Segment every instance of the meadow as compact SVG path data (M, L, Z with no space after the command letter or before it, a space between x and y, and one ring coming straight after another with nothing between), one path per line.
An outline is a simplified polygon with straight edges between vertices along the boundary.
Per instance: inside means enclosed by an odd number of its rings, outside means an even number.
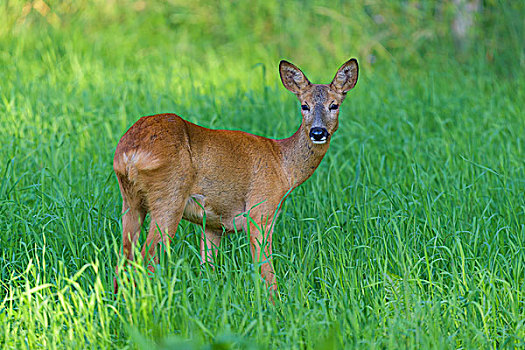
M0 348L245 349L289 348L442 349L525 348L525 69L524 29L525 5L521 2L485 1L468 45L459 50L449 32L454 2L396 1L339 2L313 1L101 1L6 1L0 6ZM340 125L317 172L287 198L274 232L274 260L280 296L273 305L251 259L247 234L231 235L221 243L217 269L201 268L198 250L201 228L183 222L163 255L155 275L149 277L139 262L117 293L113 295L113 280L121 243L121 198L111 165L116 145L123 133L142 116L171 111L203 127L237 129L273 138L289 137L301 124L299 101L280 84L277 64L284 58L299 66L314 83L329 83L340 64L354 56L360 61L360 79L341 107Z

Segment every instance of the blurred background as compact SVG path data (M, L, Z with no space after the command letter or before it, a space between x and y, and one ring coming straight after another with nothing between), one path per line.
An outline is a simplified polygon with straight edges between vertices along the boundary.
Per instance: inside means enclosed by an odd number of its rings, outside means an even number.
M86 0L66 1L44 0L27 1L19 0L3 0L0 6L0 39L4 48L0 62L5 66L13 66L13 58L20 54L30 55L41 60L41 71L64 64L64 60L81 67L86 59L97 56L108 67L118 67L139 61L152 65L167 64L175 70L184 66L191 66L197 71L201 68L212 74L204 75L211 79L233 78L232 71L245 72L248 67L259 64L274 71L280 59L285 58L304 66L313 74L327 66L332 70L351 56L357 56L366 71L384 66L401 71L411 71L416 68L441 67L452 62L471 68L493 69L505 76L511 77L524 66L524 28L525 2L496 0L447 0L427 1L415 0L393 1L384 0L348 1L180 1ZM11 41L18 41L17 52L5 52ZM51 55L45 55L45 48L52 44L55 48ZM3 69L4 80L14 78ZM13 75L16 67L7 70ZM271 74L270 79L275 80L276 74Z

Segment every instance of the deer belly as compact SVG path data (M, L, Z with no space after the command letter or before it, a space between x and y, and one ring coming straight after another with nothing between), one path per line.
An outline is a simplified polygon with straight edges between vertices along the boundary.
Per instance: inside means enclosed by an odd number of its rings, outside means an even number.
M204 225L208 228L213 229L220 229L226 232L242 231L245 228L246 220L243 214L242 210L217 210L217 208L210 203L206 203L206 196L199 194L192 194L189 198L184 209L183 215L183 219L199 225Z

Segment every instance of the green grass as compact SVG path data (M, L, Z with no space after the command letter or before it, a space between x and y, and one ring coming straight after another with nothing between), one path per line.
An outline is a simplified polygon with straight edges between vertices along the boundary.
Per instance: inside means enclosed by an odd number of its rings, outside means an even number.
M24 2L9 1L0 6L0 133L0 343L3 348L269 348L520 348L525 346L525 102L523 35L523 6L488 5L481 21L487 26L474 35L487 39L465 56L456 57L442 17L435 19L430 5L406 9L395 2L344 3L334 6L311 1L301 2L241 4L193 2L151 2L141 11L140 2L122 1L119 7L102 1L50 2L51 10L44 17L34 9L22 19ZM171 111L203 126L243 130L275 138L290 136L300 124L299 102L279 84L277 66L282 57L297 63L314 82L329 82L341 62L355 55L361 62L360 80L343 105L338 129L328 153L316 173L287 199L274 231L274 258L281 298L273 306L251 260L246 234L230 235L221 245L217 270L201 269L198 256L199 228L183 222L153 277L148 277L139 264L116 296L111 291L120 242L120 197L111 161L119 138L140 116ZM386 23L374 26L374 11L385 11ZM375 65L368 62L369 54L377 58ZM250 17L251 5L259 15Z

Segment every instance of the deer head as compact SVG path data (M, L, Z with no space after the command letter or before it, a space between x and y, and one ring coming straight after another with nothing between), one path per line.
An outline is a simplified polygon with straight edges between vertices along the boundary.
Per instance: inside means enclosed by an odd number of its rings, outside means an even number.
M358 77L358 64L356 59L351 59L340 67L335 76L330 84L312 84L307 78L301 70L294 65L284 60L280 62L280 74L283 85L290 91L294 93L301 103L301 111L303 118L302 124L304 132L308 133L309 140L316 145L328 143L331 137L338 127L339 108L345 98L347 92L349 91L356 85Z

